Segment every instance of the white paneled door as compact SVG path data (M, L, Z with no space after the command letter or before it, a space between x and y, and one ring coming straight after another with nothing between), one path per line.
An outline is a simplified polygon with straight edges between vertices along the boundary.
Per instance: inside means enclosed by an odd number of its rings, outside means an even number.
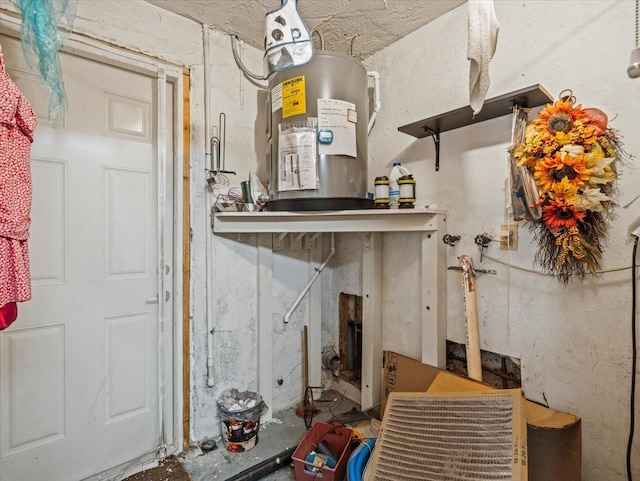
M163 341L159 342L158 289L158 179L157 153L158 79L65 53L60 55L69 108L63 125L55 129L48 122L48 99L38 74L25 67L19 41L0 35L9 74L35 108L39 121L32 149L33 202L30 247L33 292L32 301L20 304L18 321L0 335L0 481L79 481L156 451L161 439L161 374L159 370ZM171 328L164 337L170 347ZM168 277L166 290L171 293L171 283Z

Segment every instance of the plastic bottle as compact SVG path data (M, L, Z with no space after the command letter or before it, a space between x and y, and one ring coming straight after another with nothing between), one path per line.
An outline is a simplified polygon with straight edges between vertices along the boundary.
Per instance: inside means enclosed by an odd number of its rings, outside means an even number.
M389 177L389 194L390 204L391 208L399 208L399 201L400 193L398 181L399 178L406 175L412 175L406 168L402 166L400 162L394 162Z

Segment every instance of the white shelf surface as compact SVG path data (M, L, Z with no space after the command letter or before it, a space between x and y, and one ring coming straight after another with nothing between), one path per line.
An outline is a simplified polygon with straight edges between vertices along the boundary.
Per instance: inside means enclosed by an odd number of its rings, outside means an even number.
M423 232L434 231L438 229L437 215L446 213L436 209L370 209L368 210L355 210L304 212L223 212L214 213L213 232L217 234L245 233L322 232Z

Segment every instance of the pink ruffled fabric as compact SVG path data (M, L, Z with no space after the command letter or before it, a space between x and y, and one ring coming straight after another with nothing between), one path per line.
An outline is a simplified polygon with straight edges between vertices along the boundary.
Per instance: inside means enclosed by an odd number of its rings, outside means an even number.
M30 165L30 150L37 119L32 107L6 72L0 45L0 307L10 303L29 300L31 296L30 270L27 241L29 234L32 189Z
M5 329L11 325L15 321L17 317L17 305L15 302L11 302L1 307L0 308L0 331Z

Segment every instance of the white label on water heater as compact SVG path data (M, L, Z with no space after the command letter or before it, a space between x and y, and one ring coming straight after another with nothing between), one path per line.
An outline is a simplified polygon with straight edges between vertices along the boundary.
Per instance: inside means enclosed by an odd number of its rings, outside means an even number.
M320 144L318 150L320 155L341 155L357 157L356 134L357 113L355 104L341 100L331 99L317 99L318 121L318 130L329 130L333 132L333 141L329 144Z
M278 191L312 190L318 188L317 159L317 143L315 127L293 127L289 129L280 130L279 137L278 168Z
M271 90L271 94L272 112L273 113L282 108L282 85L283 84L279 83Z

